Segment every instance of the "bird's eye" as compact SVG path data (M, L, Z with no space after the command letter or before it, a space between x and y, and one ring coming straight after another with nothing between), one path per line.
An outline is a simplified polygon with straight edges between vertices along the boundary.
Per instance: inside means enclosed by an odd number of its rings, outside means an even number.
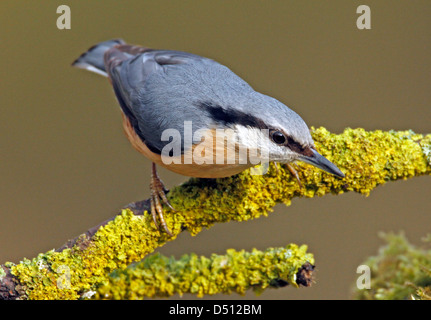
M273 141L277 144L281 145L285 143L287 139L285 135L281 132L279 131L275 131L275 130L271 132L271 137Z

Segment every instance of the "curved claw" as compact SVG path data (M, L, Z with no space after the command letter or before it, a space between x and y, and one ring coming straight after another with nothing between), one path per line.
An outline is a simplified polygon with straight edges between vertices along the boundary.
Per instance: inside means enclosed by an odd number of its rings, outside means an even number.
M302 184L299 177L297 172L295 168L291 165L293 164L287 163L287 167L290 172L296 179L298 183L300 188L302 188Z
M157 212L155 208L154 199L153 195L151 195L150 205L151 207L151 213L154 223L156 227L156 229L159 229L159 226L157 220L157 214L156 214Z
M166 196L165 189L163 183L157 175L156 164L152 162L152 170L150 187L151 193L151 214L156 227L156 228L160 230L159 223L156 221L158 220L167 234L172 237L173 235L167 226L166 222L163 215L163 211L162 204L160 199L174 211L176 211L169 202Z
M159 191L159 195L162 199L165 204L169 206L172 211L176 212L176 211L172 206L166 196L167 190L163 188L163 191L162 189L160 193ZM161 180L160 181L162 184Z

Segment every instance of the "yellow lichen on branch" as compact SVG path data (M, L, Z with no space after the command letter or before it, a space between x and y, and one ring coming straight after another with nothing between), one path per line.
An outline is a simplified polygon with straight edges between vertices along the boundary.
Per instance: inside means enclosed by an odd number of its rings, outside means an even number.
M408 131L399 132L367 131L360 129L346 129L341 135L333 134L322 128L312 129L312 134L318 151L341 169L346 175L345 179L340 179L304 163L298 163L298 173L304 188L300 188L295 180L284 166L280 166L278 171L271 165L268 173L264 175L251 175L249 170L229 178L219 179L193 179L169 191L169 200L177 211L173 212L165 208L165 220L173 234L172 238L156 230L150 214L135 215L129 210L125 210L113 220L97 230L91 238L84 236L71 247L60 251L50 251L30 260L25 260L17 264L8 263L4 266L15 276L19 283L17 287L23 298L34 299L77 299L87 292L107 281L109 273L117 269L123 269L132 262L139 261L169 240L173 240L183 230L187 230L194 235L213 224L232 220L243 221L267 215L276 203L282 202L289 205L293 197L308 197L321 196L329 193L338 194L350 191L355 191L367 195L374 188L391 180L403 179L431 173L431 135L424 136Z
M430 149L431 145L431 135L426 136L415 134L411 131L391 132L376 131L368 132L362 129L346 129L341 135L333 134L323 128L312 129L312 135L318 151L336 165L345 173L346 177L341 179L301 162L297 163L299 176L303 186L301 189L286 167L278 165L279 171L271 165L268 173L264 175L251 175L249 171L229 178L210 180L192 179L171 191L171 202L175 208L188 213L184 215L170 215L168 224L183 225L194 235L204 227L209 227L212 223L233 220L242 221L252 219L268 213L276 203L282 202L289 206L293 197L307 197L322 196L329 193L340 194L349 191L354 191L368 195L372 189L391 180L403 179L431 173Z
M93 237L79 242L72 248L58 252L52 250L31 260L26 259L11 268L12 273L19 279L21 288L25 293L28 299L79 299L84 292L94 289L94 286L106 280L109 273L116 269L123 269L133 262L140 260L166 241L166 237L160 235L158 231L151 227L151 222L144 220L151 219L150 215L136 216L129 210L124 210L115 219L99 229Z
M109 281L97 289L96 299L142 299L148 297L169 297L176 293L181 295L185 293L195 294L199 297L221 293L228 294L235 292L241 294L252 288L257 294L270 287L277 288L288 284L298 287L298 271L305 265L314 263L313 255L306 252L307 247L290 244L284 248L268 248L264 252L254 249L250 252L229 249L224 255L213 254L208 258L194 254L184 255L178 260L157 254L149 257L139 263L135 264L124 270L117 270L109 276Z

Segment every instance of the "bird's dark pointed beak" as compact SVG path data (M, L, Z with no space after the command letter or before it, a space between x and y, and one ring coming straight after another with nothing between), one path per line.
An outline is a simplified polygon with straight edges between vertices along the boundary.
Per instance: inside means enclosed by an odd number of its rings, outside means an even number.
M338 167L321 155L315 150L311 148L312 154L313 155L309 156L301 155L299 159L316 167L341 178L344 178L345 176L340 170Z

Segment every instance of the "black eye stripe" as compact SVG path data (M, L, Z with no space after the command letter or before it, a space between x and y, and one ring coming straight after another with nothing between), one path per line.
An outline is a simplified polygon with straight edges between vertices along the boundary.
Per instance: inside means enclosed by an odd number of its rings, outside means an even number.
M270 136L273 141L277 144L285 146L289 148L293 151L298 153L303 154L307 151L307 148L305 148L291 137L286 134L281 130L277 130L273 129L271 130L270 131Z
M290 137L288 137L287 141L287 145L291 150L296 152L298 153L302 153L304 151L304 147L297 142L293 139Z
M195 105L200 108L207 111L211 117L213 119L226 125L235 124L252 127L259 129L268 129L267 125L260 119L251 115L235 109L227 107L225 108L211 102L200 102Z
M269 135L272 141L278 145L288 147L294 152L308 156L312 156L313 152L309 146L304 147L289 136L282 130L269 127L263 120L241 111L230 108L224 108L216 104L209 101L203 101L196 103L197 107L208 112L211 118L226 125L235 124L239 124L243 126L253 127L259 129L269 129ZM273 136L277 132L276 137Z

